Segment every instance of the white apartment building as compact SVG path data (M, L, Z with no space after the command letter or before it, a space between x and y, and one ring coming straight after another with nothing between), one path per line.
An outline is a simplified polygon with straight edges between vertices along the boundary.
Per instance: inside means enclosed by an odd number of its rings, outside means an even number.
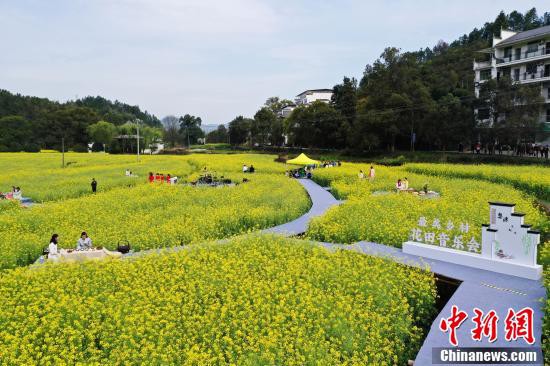
M541 122L547 122L546 128L550 130L550 25L523 32L515 32L502 29L500 38L493 38L493 47L479 51L490 55L490 61L477 62L474 60L473 68L475 72L475 92L478 97L481 84L491 79L507 76L514 82L525 84L535 84L540 86L541 94L545 99L546 103L541 116ZM475 111L478 122L485 122L491 125L491 115L489 109L480 109Z
M332 93L333 95L332 89L310 89L312 90L307 90L299 94L295 98L295 103L298 105L308 105L314 102L319 100L328 103L331 101Z

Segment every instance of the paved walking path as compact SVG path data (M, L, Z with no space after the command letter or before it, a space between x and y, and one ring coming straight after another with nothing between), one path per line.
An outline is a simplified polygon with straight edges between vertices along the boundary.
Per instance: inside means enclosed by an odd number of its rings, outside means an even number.
M306 214L288 223L263 230L262 233L267 233L278 234L286 236L292 236L304 233L311 218L322 215L332 206L339 205L343 201L336 200L332 194L322 187L310 179L298 179L298 180L306 190L312 202L312 206Z

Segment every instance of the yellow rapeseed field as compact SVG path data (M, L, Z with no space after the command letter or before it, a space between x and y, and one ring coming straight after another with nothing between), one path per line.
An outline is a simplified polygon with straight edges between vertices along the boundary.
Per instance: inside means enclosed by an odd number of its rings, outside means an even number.
M403 365L417 353L422 340L425 326L434 314L435 292L434 278L429 272L396 264L390 261L347 251L331 252L303 241L253 235L223 244L193 246L187 250L110 261L52 265L11 270L0 276L0 354L4 363L14 365L88 364L92 365L123 364L212 365L221 364L244 365L337 365Z

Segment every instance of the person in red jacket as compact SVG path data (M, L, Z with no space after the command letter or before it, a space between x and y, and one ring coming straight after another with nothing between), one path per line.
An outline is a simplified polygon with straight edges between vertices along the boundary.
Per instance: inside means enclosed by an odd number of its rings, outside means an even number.
M153 183L155 178L152 172L150 172L149 174L148 181L149 179L149 183Z
M155 176L155 181L158 181L156 182L160 181L160 174L157 172Z
M171 184L171 178L170 174L167 174L166 178L166 182L167 184Z
M163 183L164 183L164 175L162 172L160 175L160 182Z

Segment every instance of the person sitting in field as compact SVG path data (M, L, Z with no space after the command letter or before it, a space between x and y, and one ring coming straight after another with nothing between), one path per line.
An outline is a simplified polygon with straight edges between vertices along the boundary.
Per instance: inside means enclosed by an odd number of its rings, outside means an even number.
M77 242L77 246L76 250L88 250L92 248L92 241L88 236L86 232L82 232L80 237Z
M170 180L170 184L174 185L177 184L178 178L177 176L173 176L175 177L171 177Z
M403 190L403 184L401 179L398 179L397 184L396 182L396 187L397 191L399 191Z
M20 187L16 187L12 195L13 200L14 199L21 200L22 198L22 193Z
M361 180L365 178L365 176L362 170L360 170L358 174L359 179L361 179Z
M131 173L129 169L126 169L125 174L125 176L131 176Z
M245 165L243 165L242 170L243 173L247 173L248 171L248 167L245 163Z
M58 247L58 242L59 238L58 234L53 234L50 240L50 242L48 248L48 259L57 259L59 254Z
M408 190L409 188L409 183L407 178L405 177L402 183L403 187L403 190Z
M249 169L249 173L254 173L255 171L255 169L252 164Z

